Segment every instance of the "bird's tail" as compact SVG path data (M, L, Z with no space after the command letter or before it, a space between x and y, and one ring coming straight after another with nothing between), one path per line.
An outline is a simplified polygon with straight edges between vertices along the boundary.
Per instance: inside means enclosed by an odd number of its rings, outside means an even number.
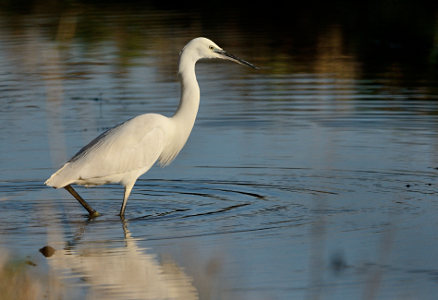
M46 180L44 184L51 187L57 188L61 188L71 183L71 180L70 180L64 176L63 172L69 164L70 163L66 163L66 164L54 173Z

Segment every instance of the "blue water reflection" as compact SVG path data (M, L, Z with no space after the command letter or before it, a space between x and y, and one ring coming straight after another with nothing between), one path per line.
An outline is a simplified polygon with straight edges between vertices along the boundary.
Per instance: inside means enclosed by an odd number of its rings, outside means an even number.
M433 299L437 291L436 233L438 156L438 95L432 43L422 41L430 35L425 34L415 39L429 55L407 60L404 55L412 50L400 36L395 51L384 42L365 43L370 34L359 40L362 28L349 27L342 15L335 23L323 17L321 27L300 28L304 19L291 21L296 28L275 30L280 20L259 28L243 12L242 19L232 16L220 26L197 11L155 9L142 7L135 11L110 5L105 10L82 4L71 9L42 13L0 15L0 150L0 248L37 262L38 268L55 272L57 280L72 288L60 293L65 297L88 296L92 298L149 298L145 293L125 294L119 283L97 282L99 268L116 257L122 261L134 243L138 262L147 257L154 272L179 275L170 285L183 282L193 298L208 299L339 299L410 298ZM228 63L204 62L196 66L201 92L201 106L196 124L188 143L176 160L166 168L155 167L138 181L128 202L126 227L116 215L120 207L123 189L115 185L78 190L103 216L88 222L82 208L64 191L43 187L44 180L68 158L102 131L143 112L174 113L178 102L179 86L176 71L179 51L191 37L206 35L231 52L262 67L258 72ZM49 243L68 266L58 267L56 258L44 258L37 250ZM89 257L95 257L96 268L87 269ZM376 49L384 49L381 57L373 59Z

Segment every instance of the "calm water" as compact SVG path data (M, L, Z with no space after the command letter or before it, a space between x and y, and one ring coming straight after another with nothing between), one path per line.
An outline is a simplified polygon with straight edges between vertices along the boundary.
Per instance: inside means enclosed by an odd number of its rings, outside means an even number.
M42 279L42 292L68 299L220 299L434 299L438 291L438 220L438 84L436 68L436 22L431 40L421 39L413 52L404 39L382 40L386 32L372 40L347 24L323 18L321 26L304 26L306 17L291 24L298 28L275 30L282 22L266 24L231 14L220 26L201 12L112 6L108 9L80 4L43 13L45 7L37 5L29 11L0 14L0 220L0 251L37 264L28 267ZM88 221L84 211L66 191L47 188L42 182L86 143L106 129L142 112L158 112L170 116L178 104L179 88L176 73L178 54L187 41L196 36L207 36L232 53L262 67L258 71L225 62L200 62L196 70L201 89L201 104L196 125L186 147L168 168L154 167L138 181L128 202L125 223L117 217L124 189L116 184L77 191L103 215ZM46 259L37 250L48 244L56 249L55 255Z

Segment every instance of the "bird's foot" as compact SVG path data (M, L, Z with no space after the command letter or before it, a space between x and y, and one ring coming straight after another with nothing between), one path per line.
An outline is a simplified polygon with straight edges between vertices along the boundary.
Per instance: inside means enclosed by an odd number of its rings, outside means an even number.
M96 211L93 210L93 211L89 213L89 217L91 218L95 218L101 215Z

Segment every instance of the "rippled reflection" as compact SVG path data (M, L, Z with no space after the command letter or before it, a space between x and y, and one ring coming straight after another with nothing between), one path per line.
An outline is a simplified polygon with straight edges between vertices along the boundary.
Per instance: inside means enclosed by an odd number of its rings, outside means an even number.
M258 7L257 2L244 9L229 9L225 2L196 7L188 3L178 9L136 1L117 3L78 2L12 1L0 4L0 219L0 248L10 253L11 262L20 261L35 275L38 291L67 299L96 298L134 298L265 299L340 299L409 298L434 299L437 291L436 229L438 161L437 8L412 1L353 2L343 1L302 3L291 10L278 5ZM233 53L262 67L256 72L225 63L201 62L196 68L201 90L201 107L191 138L175 162L165 169L155 167L138 181L128 203L126 227L116 216L124 190L114 184L92 189L78 188L82 196L103 215L89 222L81 207L67 193L43 187L43 181L70 156L104 130L145 111L171 115L176 108L180 91L176 71L179 50L194 36L208 36ZM37 250L46 245L56 248L55 256L44 258ZM11 266L1 254L0 265Z
M58 278L65 279L61 284L66 286L65 290L69 292L63 297L71 298L71 290L75 290L76 295L83 293L88 299L198 299L198 294L192 284L192 280L184 271L169 259L159 262L156 255L148 253L150 250L139 247L128 229L128 222L122 221L119 226L123 226L124 238L119 241L98 241L81 245L81 241L86 232L87 223L83 224L73 240L66 243L63 233L57 228L49 228L48 238L48 244L57 246L68 245L57 250L48 260L50 268L54 271ZM80 293L77 288L82 289Z

